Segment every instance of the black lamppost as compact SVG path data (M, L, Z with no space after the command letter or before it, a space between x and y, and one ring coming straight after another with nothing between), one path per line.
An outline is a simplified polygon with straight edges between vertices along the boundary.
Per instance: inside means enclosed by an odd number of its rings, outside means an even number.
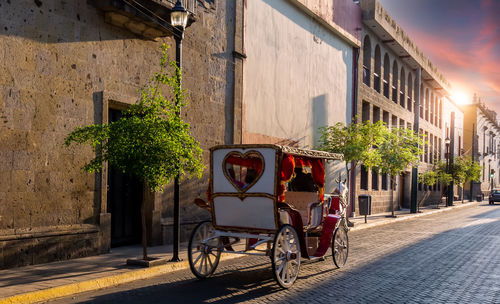
M446 152L445 157L446 155L446 171L449 175L451 173L450 166L450 141L449 137L446 137L445 142ZM450 190L450 186L452 189L452 183L451 183L447 186L446 201L446 206L450 206L450 194L449 196Z
M182 5L181 1L177 0L176 4L171 13L171 24L174 28L174 37L176 44L176 49L177 79L179 83L179 90L176 94L176 105L179 104L181 84L181 77L180 70L182 66L182 41L184 34L185 26L186 28L189 13ZM174 219L173 234L173 256L171 260L172 262L180 261L179 255L180 235L180 213L179 190L179 175L177 175L174 180ZM180 109L176 114L180 117Z

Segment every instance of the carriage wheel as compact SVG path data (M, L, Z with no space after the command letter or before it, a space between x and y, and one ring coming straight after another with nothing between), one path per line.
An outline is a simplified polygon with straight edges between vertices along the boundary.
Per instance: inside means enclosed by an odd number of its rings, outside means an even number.
M334 263L339 269L344 266L348 258L349 244L347 232L343 227L338 227L335 232L332 242L332 255Z
M196 277L200 279L203 279L213 274L217 267L220 259L222 248L220 238L213 239L205 243L202 241L214 235L213 227L211 221L204 221L197 225L193 231L192 235L191 235L188 247L188 257L191 270Z
M278 284L284 288L289 288L297 278L300 266L300 246L298 236L294 228L289 225L283 225L278 231L275 236L271 255L272 261L272 266L274 279L278 282Z

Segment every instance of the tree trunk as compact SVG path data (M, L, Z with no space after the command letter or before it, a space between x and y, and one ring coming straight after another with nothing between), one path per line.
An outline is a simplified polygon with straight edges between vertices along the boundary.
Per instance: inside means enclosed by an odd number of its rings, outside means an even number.
M147 239L146 220L146 210L144 199L141 204L141 212L142 232L142 237L143 255L143 259L144 261L148 260L147 251Z
M346 171L346 184L348 191L346 202L346 206L349 206L350 202L350 192L352 191L350 187L351 187L350 182L351 184L350 175L350 170L348 168L348 164L346 161L346 167L345 165ZM347 210L346 211L347 213Z
M462 201L462 205L464 202L464 189L463 188L464 184L462 184L461 187L461 191Z
M395 217L394 210L394 191L396 190L396 186L395 179L393 175L391 175L391 179L393 187L393 189L391 189L391 216L394 217Z

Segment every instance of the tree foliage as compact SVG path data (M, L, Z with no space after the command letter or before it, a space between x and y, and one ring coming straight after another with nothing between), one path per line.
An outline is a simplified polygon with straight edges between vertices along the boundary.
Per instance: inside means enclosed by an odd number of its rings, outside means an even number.
M418 174L418 182L421 183L422 183L430 187L435 185L438 179L438 176L436 172L432 170L430 171L429 171L421 173Z
M189 124L183 121L179 114L181 110L188 102L186 92L181 89L181 73L175 62L168 59L167 46L163 45L160 66L160 71L154 74L150 82L140 89L140 96L137 102L124 111L122 117L117 121L106 124L80 127L68 135L64 142L68 146L73 143L90 145L95 153L95 157L82 168L88 172L100 171L105 161L126 173L131 174L145 181L152 191L159 191L177 175L185 175L201 177L203 168L202 159L202 152L199 142L190 135ZM167 89L166 96L162 92L163 87Z
M361 123L353 122L347 126L339 122L332 126L324 127L320 128L320 140L319 149L333 153L339 153L344 155L344 159L346 163L354 162L354 167L361 163L370 168L378 166L380 162L379 154L377 153L376 146L382 142L382 135L385 127L384 123L380 121L373 124L368 121Z
M383 139L377 150L380 156L381 163L378 167L382 173L386 173L394 177L399 175L410 166L416 166L419 162L419 156L423 154L423 150L419 147L423 146L424 142L423 138L410 129L398 128L393 128L390 130L386 128L382 136Z
M462 186L465 182L470 181L477 181L480 179L482 167L476 162L473 162L470 157L461 156L454 159L453 163L448 170L446 161L438 161L436 164L435 170L438 176L438 180L442 182L447 186L451 184L451 182Z
M480 166L479 162L473 161L471 157L468 156L464 158L466 174L466 181L472 181L477 182L480 180L482 167Z

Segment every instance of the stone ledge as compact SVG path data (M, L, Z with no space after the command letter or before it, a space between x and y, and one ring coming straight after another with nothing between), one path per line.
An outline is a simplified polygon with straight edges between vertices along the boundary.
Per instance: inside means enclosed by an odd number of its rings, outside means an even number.
M13 229L0 230L0 241L6 241L27 239L57 236L72 235L80 234L97 233L100 231L99 227L94 225L88 224L83 224L81 225L74 225L52 226L31 228Z

